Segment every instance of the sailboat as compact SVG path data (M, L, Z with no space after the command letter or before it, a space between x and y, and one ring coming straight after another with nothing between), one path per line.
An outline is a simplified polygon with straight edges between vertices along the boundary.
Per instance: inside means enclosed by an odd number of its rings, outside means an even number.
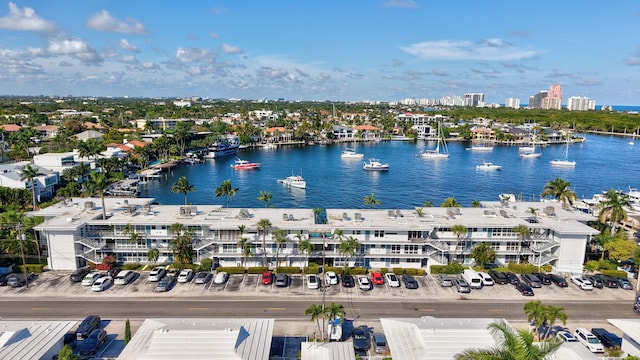
M568 167L575 167L576 163L575 161L570 161L568 158L568 153L569 147L570 137L568 134L567 137L565 155L564 159L555 159L550 161L551 166Z
M522 151L519 152L520 159L521 158L537 158L541 156L542 154L540 151L536 152L536 147L535 143L531 146L530 150Z
M444 139L441 133L440 123L438 121L437 142L436 149L423 151L422 150L421 155L422 158L433 159L445 159L449 157L448 148ZM442 147L442 153L441 150L441 145Z
M632 136L632 140L630 142L629 140L629 145L634 145L635 143L635 139L638 132L638 130L637 128L635 132L634 132Z

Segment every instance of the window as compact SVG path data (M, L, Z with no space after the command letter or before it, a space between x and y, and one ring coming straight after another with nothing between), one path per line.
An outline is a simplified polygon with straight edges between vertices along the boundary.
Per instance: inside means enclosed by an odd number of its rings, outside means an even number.
M416 238L422 238L422 232L420 231L409 231L408 233L408 237L409 239Z
M405 254L418 254L418 245L406 245L405 244L404 249Z
M506 250L509 251L515 251L519 250L520 246L519 247L519 242L507 242L506 245Z
M400 264L400 259L398 258L391 258L390 261L391 259L391 264Z
M375 230L374 233L374 237L384 237L384 231L382 230Z
M490 245L492 249L496 251L500 250L500 242L491 242Z
M237 252L237 244L223 244L223 253L233 253Z
M390 250L391 254L400 254L401 252L401 245L389 245Z

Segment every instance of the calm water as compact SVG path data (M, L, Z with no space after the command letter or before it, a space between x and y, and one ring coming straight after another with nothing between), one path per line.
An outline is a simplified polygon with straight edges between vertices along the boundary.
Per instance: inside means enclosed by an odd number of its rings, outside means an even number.
M588 135L586 143L570 145L569 158L578 162L575 168L559 168L550 166L549 161L558 157L564 157L565 147L561 145L542 147L542 157L535 159L519 159L517 147L496 147L492 152L482 153L465 150L468 144L449 143L449 160L427 160L415 155L422 149L435 147L435 143L394 141L375 143L358 144L357 151L365 154L365 160L374 157L390 164L389 172L370 172L362 170L363 160L341 159L340 153L347 145L321 145L301 147L283 147L273 150L241 150L238 154L240 158L262 163L260 170L237 171L230 168L234 157L206 161L202 164L181 164L170 172L162 173L163 179L143 185L141 196L152 197L161 204L183 204L183 195L171 193L170 189L180 176L185 176L198 190L188 194L189 203L197 204L226 204L226 197L215 197L214 191L225 179L230 179L234 188L240 188L230 203L230 207L263 207L264 203L257 200L261 189L273 194L271 206L283 208L364 208L363 198L372 192L381 202L380 208L407 208L422 205L427 199L437 206L446 198L453 196L466 207L474 200L497 200L499 194L507 192L519 194L526 200L537 200L546 183L557 177L569 181L580 199L611 188L625 190L630 186L640 187L640 139L636 139L635 145L629 145L629 139L610 136ZM303 176L307 182L307 190L287 188L276 181L292 174ZM477 171L475 167L485 160L503 166L501 171Z

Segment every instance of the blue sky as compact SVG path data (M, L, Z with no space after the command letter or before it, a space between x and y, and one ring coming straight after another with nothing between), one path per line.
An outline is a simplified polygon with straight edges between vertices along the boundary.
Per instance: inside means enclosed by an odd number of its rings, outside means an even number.
M273 1L176 1L43 0L0 2L0 95L45 95L175 97L197 96L219 98L355 101L364 100L391 101L409 98L437 98L473 92L485 92L485 101L501 103L508 97L516 97L526 104L530 96L556 83L563 85L563 97L586 96L596 100L598 104L640 105L640 2L635 0L597 1L593 0L514 2L496 1L375 0Z

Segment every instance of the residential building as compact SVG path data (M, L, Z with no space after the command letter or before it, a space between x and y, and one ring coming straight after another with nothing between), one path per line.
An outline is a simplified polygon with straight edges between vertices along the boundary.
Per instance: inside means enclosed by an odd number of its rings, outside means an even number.
M80 156L76 150L71 152L57 153L49 153L34 155L33 159L33 163L38 166L44 168L54 171L57 171L61 173L64 169L73 167L73 166L77 165L76 159Z
M336 139L348 140L356 138L355 137L355 131L353 128L346 126L338 125L334 125L332 128L333 137Z
M43 175L34 178L36 197L39 201L52 198L54 194L54 189L59 181L59 175L58 171L54 171L42 166L35 164L31 166ZM0 186L4 187L26 189L31 191L32 187L30 182L27 180L21 180L21 170L30 162L16 162L18 163L4 164L0 164Z
M17 320L1 320L0 325L1 330L0 337L0 359L51 359L60 352L64 345L64 336L75 327L77 321L49 321Z
M520 99L518 98L507 98L505 101L505 107L510 108L519 109L520 105Z
M160 252L159 264L174 261L170 245L174 236L170 229L172 224L181 223L193 234L193 260L197 263L206 258L212 259L215 266L259 266L263 265L276 266L276 258L279 266L305 266L308 261L337 266L345 265L380 269L384 267L425 268L454 261L472 265L471 251L478 243L489 243L496 252L496 262L504 263L526 260L535 265L552 264L554 272L582 273L586 246L598 232L585 223L595 219L592 215L565 209L561 204L552 202L513 203L483 202L483 208L438 208L381 210L377 209L325 209L327 223L316 224L313 209L223 208L218 205L185 206L171 205L152 205L154 198L105 198L107 220L102 220L101 199L75 198L43 209L35 213L47 220L35 228L41 242L48 250L48 264L52 270L73 270L90 262L100 263L107 254L114 254L120 262L148 263L147 251L156 247ZM335 232L339 228L344 237L354 237L362 244L354 256L346 257L338 251L341 239ZM264 233L257 225L260 219L268 219L272 228L287 232L287 241L278 249L271 230ZM297 233L311 241L315 248L309 255L298 250ZM237 243L241 236L249 239L253 256L244 259ZM512 229L523 224L532 230L524 239ZM455 225L463 225L469 230L460 238L450 230ZM140 241L132 243L126 229L131 229L140 235ZM530 208L541 208L541 215L535 217L526 211ZM243 224L247 231L241 235L238 227Z
M484 105L484 94L482 93L466 93L464 96L464 106L479 107L483 107Z
M569 97L567 100L567 109L573 111L580 111L595 110L596 101L586 97Z
M547 97L548 93L547 91L540 91L540 92L534 95L529 98L528 108L533 109L541 109L542 107L542 100Z
M558 84L553 84L550 88L546 97L542 99L541 108L544 109L551 109L562 110L562 87Z

